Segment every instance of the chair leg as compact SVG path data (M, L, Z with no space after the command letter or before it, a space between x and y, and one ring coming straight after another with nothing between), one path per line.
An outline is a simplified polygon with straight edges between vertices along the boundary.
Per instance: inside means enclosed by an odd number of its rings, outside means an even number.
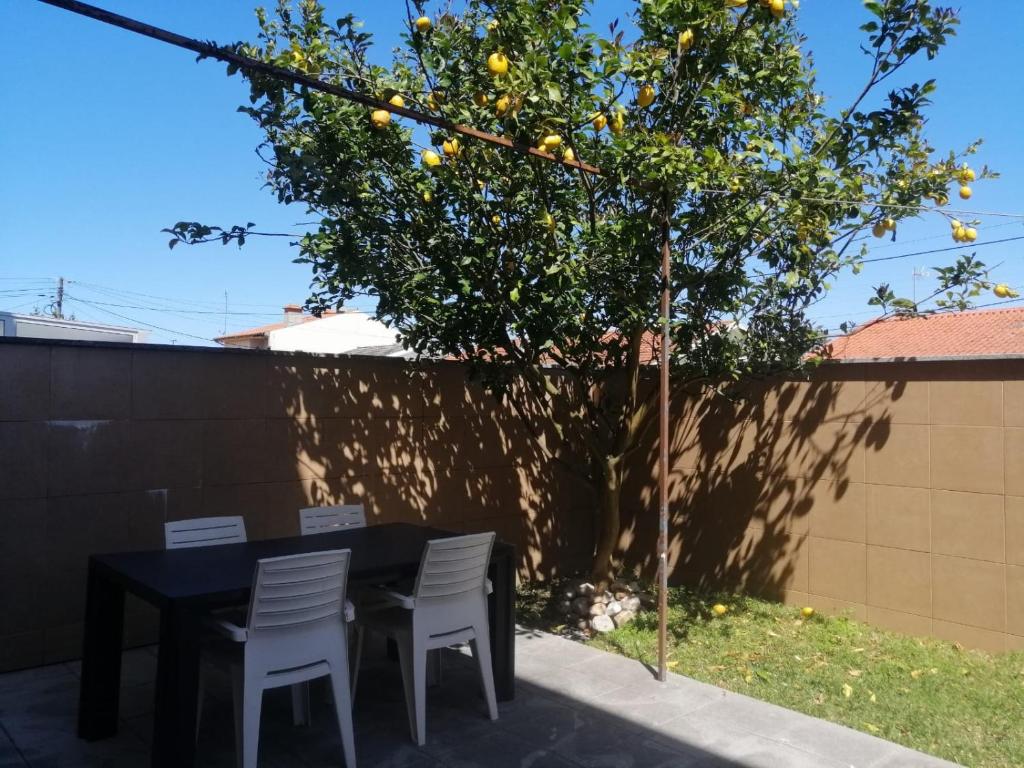
M291 686L291 691L293 722L294 726L300 726L309 725L310 721L310 703L309 682L295 684Z
M206 674L201 664L199 671L197 697L196 720L195 740L198 744L205 694Z
M351 677L350 688L352 703L354 707L360 667L363 650L365 635L365 628L361 625L355 625L355 646L350 673Z
M487 705L489 718L493 721L498 719L498 713L493 675L493 670L490 649L489 636L484 625L475 627L476 637L470 641L471 650L477 662L485 698Z
M426 650L414 643L411 637L398 638L397 646L402 673L411 737L418 746L424 746L425 740Z
M260 721L263 691L250 676L244 675L241 685L241 707L242 711L241 726L241 749L239 755L239 768L257 768L257 763Z
M234 723L236 758L236 764L242 768L244 747L243 740L243 704L245 692L244 679L244 669L239 665L233 665L231 670L232 684L232 698L234 717Z
M355 768L356 762L354 743L354 734L352 718L352 695L349 686L349 671L346 657L348 652L342 648L342 653L332 663L330 676L337 719L342 742L342 747L346 768Z

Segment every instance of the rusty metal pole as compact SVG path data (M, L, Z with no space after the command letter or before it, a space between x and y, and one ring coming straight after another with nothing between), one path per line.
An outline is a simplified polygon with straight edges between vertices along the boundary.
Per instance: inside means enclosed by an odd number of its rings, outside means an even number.
M671 275L670 254L670 230L667 209L662 229L662 259L661 272L662 280L661 311L662 329L660 367L659 491L660 497L658 539L658 587L659 591L658 606L659 617L658 634L658 679L663 683L667 677L667 570L669 482L669 361L671 301L670 280Z

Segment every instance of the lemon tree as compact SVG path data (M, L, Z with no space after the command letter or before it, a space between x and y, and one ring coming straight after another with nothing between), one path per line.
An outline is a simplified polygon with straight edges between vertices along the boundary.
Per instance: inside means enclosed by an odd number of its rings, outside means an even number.
M248 55L315 74L322 79L601 168L597 176L398 117L250 72L251 103L242 108L264 131L269 186L281 202L305 204L319 224L296 244L315 274L310 307L327 309L366 291L377 298L377 312L417 354L463 358L492 390L510 402L553 460L588 480L596 490L595 579L614 574L625 460L655 422L656 393L643 376L659 331L660 247L667 231L673 272L672 373L677 390L800 368L823 334L805 315L839 274L856 270L866 235L891 236L901 219L948 199L951 188L966 198L977 174L964 172L964 152L939 154L926 138L924 114L936 84L903 81L904 65L917 58L932 59L956 28L956 12L924 0L881 0L864 3L864 87L851 104L832 104L819 92L793 0L640 0L606 30L592 27L590 0L468 0L458 5L411 1L399 48L382 63L370 37L350 15L330 22L318 2L303 0L295 8L282 2L271 15L259 10L260 39L237 47ZM943 276L945 291L968 290L983 276L980 265L970 262ZM878 303L900 302L884 291Z

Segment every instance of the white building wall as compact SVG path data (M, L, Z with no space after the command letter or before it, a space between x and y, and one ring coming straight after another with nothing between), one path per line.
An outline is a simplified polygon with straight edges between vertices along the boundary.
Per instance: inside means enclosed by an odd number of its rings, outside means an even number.
M342 312L269 332L268 348L277 351L297 351L327 354L339 354L363 347L382 346L396 343L397 334L369 315L359 312Z

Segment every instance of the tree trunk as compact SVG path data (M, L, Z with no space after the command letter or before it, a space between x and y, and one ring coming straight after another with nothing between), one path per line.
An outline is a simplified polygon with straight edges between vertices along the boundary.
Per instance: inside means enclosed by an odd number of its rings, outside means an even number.
M591 579L599 589L606 588L615 578L614 554L619 541L621 522L620 505L622 488L623 456L607 457L602 470L601 481L599 487L599 511L598 532L591 574Z

